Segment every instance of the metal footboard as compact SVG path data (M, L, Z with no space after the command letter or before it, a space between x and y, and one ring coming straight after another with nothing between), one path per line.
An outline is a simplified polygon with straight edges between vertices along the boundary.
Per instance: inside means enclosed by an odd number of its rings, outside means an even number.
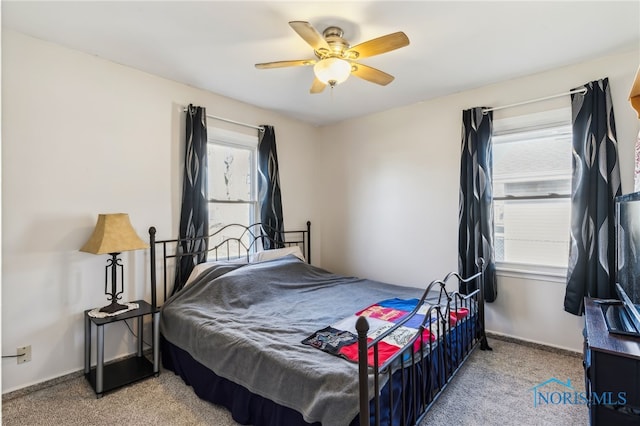
M484 296L482 282L485 263L481 257L477 262L478 272L470 277L464 278L453 271L442 280L437 280L430 283L415 309L400 322L370 342L367 337L370 325L363 315L357 320L360 406L360 426L397 424L399 415L401 425L414 425L419 423L478 344L484 349L488 348L484 323ZM379 363L379 342L416 315L429 294L439 292L438 303L430 307L418 332L403 348L383 363ZM459 285L470 283L475 290L463 295L457 291L449 293L445 289L447 282L456 279ZM373 383L373 395L370 395L370 379ZM389 409L382 412L383 401ZM457 316L465 310L467 314L461 318Z

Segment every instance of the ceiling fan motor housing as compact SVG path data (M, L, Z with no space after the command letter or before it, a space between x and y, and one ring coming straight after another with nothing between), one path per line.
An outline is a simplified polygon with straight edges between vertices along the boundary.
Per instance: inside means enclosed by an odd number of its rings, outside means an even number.
M343 37L344 32L341 28L334 26L329 26L323 32L323 38L325 39L331 50L327 51L324 49L319 49L313 52L319 59L323 59L331 57L335 57L343 59L354 59L358 56L350 57L353 55L346 56L345 53L350 47L348 43Z

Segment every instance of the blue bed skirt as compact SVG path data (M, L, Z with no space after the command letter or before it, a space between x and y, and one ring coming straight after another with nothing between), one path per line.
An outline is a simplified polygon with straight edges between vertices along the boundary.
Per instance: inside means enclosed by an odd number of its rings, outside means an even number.
M265 426L321 426L320 422L312 423L306 422L300 413L295 410L278 404L264 397L254 394L244 387L219 376L193 358L188 352L174 345L162 337L161 348L163 367L178 374L188 386L193 387L195 393L202 399L227 408L236 422L244 425ZM402 402L400 396L404 389L409 389L414 379L420 382L419 389L427 389L428 395L419 393L415 396L421 400L431 401L446 382L446 377L450 376L446 371L462 362L462 357L469 353L473 347L463 348L460 341L471 341L475 328L474 326L463 329L467 339L458 339L459 327L455 327L448 335L446 345L440 344L435 347L430 355L433 360L447 358L448 367L441 362L428 362L428 368L417 367L415 376L405 374L404 386L401 379L402 370L395 371L391 380L393 392L393 410L389 410L389 385L382 389L380 400L380 425L402 426L404 417L408 424L414 424L416 417L423 413L414 413L411 392L405 392L405 416L402 416ZM359 426L359 416L353 419L345 419L345 425ZM375 409L372 401L370 406L371 424L374 424ZM445 347L449 357L441 357ZM466 324L475 324L475 318Z
M187 385L192 386L195 392L200 398L225 407L229 410L234 421L243 425L266 426L280 426L284 425L299 426L321 426L320 423L306 423L300 413L290 408L279 405L266 398L252 393L244 387L219 376L197 361L187 352L162 338L161 343L163 367L173 371L181 377Z

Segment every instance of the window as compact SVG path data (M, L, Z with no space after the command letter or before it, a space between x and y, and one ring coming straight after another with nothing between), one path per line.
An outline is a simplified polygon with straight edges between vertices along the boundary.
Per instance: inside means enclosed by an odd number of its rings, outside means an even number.
M572 175L572 138L570 109L563 109L500 120L495 120L493 138L493 184L495 233L494 238L496 261L503 263L567 268L569 254L571 181Z
M229 224L239 224L247 226L257 222L257 136L250 136L235 132L209 128L208 133L208 166L209 208L209 233L213 234ZM241 236L239 230L229 228L209 242L209 248L214 247L226 238L237 238ZM218 258L229 256L235 258L245 251L238 246L228 246L218 251ZM244 235L244 241L245 247L250 243L248 235Z

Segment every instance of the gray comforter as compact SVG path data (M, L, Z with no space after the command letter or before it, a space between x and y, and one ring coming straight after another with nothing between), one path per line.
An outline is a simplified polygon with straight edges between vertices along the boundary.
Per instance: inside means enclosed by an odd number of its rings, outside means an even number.
M339 276L305 263L291 255L280 259L253 264L216 266L204 273L180 293L168 300L162 308L160 328L165 339L190 353L192 357L219 375L245 387L254 393L300 412L307 422L320 422L326 426L345 426L356 416L359 410L357 365L304 344L300 342L319 329L336 322L378 301L393 297L406 298L421 297L422 289L397 286L350 277Z

